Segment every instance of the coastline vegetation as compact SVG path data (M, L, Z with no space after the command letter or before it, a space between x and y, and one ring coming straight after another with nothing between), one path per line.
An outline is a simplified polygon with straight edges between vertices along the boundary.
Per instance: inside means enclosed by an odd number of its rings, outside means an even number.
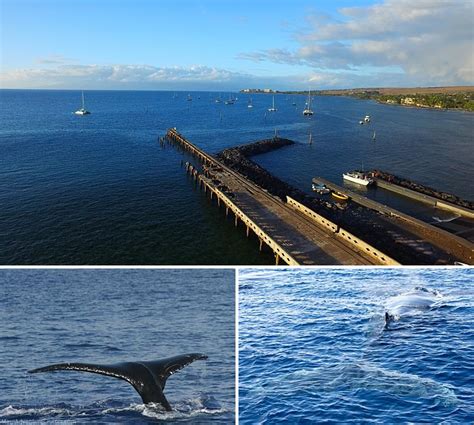
M474 111L474 92L467 92L465 93L457 93L453 94L443 93L421 94L412 94L408 95L398 94L362 93L358 93L352 96L362 99L372 99L382 103L403 105L404 106L412 106L429 108L450 109L460 109L468 111Z
M361 99L371 99L382 103L416 107L446 109L457 109L474 112L474 86L459 86L457 87L436 87L414 88L372 88L350 89L326 90L315 90L311 93L315 95L346 96L355 97ZM275 91L268 89L264 90L258 89L246 89L240 91L247 93L268 93L295 94L306 95L308 91Z

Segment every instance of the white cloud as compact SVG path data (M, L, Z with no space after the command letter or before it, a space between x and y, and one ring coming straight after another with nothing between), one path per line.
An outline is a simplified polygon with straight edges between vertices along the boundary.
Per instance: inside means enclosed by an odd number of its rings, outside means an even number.
M383 3L367 7L355 7L339 9L344 20L330 19L326 16L320 17L307 17L312 29L304 33L295 34L295 39L300 45L294 51L275 49L242 54L238 57L255 61L264 61L309 66L316 70L335 71L358 71L366 67L378 67L380 73L397 68L403 70L404 74L399 74L401 84L413 83L429 85L474 84L474 51L473 47L474 33L474 3L470 0L387 0Z
M157 67L149 65L130 65L119 64L115 65L61 65L56 67L7 70L0 75L0 81L3 88L88 88L121 89L133 88L147 89L172 87L191 85L196 87L229 84L242 84L245 80L252 79L252 76L221 69L199 65L188 67Z

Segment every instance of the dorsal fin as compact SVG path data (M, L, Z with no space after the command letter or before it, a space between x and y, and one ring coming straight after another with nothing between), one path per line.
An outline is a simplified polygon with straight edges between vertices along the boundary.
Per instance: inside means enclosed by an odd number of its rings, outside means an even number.
M167 411L172 409L163 393L167 378L172 374L196 360L207 359L207 356L195 353L177 356L155 361L135 362L127 362L109 365L104 365L85 363L67 363L55 364L28 371L31 373L35 373L57 371L80 371L100 374L113 377L124 380L132 385L140 395L144 403L160 403Z

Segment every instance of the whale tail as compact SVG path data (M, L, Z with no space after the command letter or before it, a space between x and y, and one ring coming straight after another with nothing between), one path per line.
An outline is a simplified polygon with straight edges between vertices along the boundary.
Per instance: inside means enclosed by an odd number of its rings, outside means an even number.
M95 373L124 380L133 386L140 396L145 404L150 403L159 403L168 411L172 410L170 405L163 392L168 378L175 373L196 360L204 360L208 358L206 355L195 353L176 356L155 361L131 362L127 362L116 364L106 365L83 363L67 363L55 364L28 371L28 373L35 373L57 371L69 371L67 370Z

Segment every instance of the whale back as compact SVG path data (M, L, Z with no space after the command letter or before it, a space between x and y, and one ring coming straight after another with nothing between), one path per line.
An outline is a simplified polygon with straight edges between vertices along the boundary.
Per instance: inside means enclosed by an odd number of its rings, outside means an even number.
M402 315L415 313L423 310L427 310L433 307L440 298L440 294L436 291L432 291L422 287L416 287L414 290L389 298L386 303L385 321L387 322L399 319Z

